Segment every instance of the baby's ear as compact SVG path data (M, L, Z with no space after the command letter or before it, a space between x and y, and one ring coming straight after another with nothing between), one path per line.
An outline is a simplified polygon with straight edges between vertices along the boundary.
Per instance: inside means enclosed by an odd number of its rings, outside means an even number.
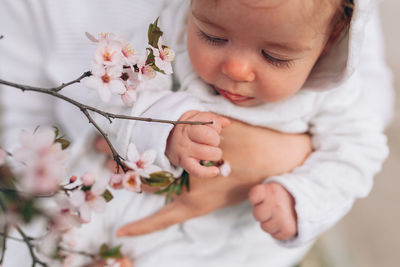
M346 23L344 21L340 21L334 26L330 35L327 41L323 50L322 51L320 56L323 56L327 54L330 50L339 40L343 35L344 34L348 31Z

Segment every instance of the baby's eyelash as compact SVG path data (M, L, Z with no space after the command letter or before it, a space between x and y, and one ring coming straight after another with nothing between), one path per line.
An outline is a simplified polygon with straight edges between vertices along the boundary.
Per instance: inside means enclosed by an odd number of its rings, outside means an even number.
M290 68L293 63L293 60L285 59L279 59L272 56L267 53L263 50L262 49L262 54L263 56L267 61L268 62L274 66L279 67L281 67Z
M221 45L227 42L227 40L225 39L214 37L208 35L200 30L198 30L197 33L200 38L201 39L212 45Z

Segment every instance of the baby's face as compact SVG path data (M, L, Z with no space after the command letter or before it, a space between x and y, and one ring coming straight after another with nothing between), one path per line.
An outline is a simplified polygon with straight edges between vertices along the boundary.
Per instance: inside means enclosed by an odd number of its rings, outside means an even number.
M326 3L330 1L314 1L306 0L298 1L276 0L193 0L191 6L189 17L187 37L188 41L188 51L195 70L204 81L212 86L223 96L236 105L245 106L253 106L268 102L276 102L292 96L300 89L306 80L311 70L323 51L329 36L330 30L329 24L334 13L334 6ZM324 7L318 2L324 2Z

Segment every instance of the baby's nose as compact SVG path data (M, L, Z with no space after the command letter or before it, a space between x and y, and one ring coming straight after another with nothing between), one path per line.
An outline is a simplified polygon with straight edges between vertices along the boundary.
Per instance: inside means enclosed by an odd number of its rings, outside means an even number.
M222 73L223 73L231 79L237 81L246 82L250 82L254 80L255 78L255 74L252 69L250 65L247 61L238 59L229 59L223 63L222 68Z

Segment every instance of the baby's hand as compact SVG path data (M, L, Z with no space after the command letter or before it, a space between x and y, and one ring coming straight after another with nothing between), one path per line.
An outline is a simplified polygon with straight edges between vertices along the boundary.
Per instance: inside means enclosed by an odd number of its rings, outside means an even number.
M177 124L172 130L167 140L166 155L173 165L182 167L191 175L204 178L213 177L217 176L219 173L219 168L214 166L206 167L201 165L199 160L210 161L217 161L221 159L222 155L222 150L218 147L220 143L220 133L222 128L229 125L230 121L225 118L209 112L189 111L182 115L179 121L205 121L203 122L213 121L213 124L199 125Z
M297 232L297 217L294 206L295 202L291 194L280 184L272 182L267 184L260 184L253 187L249 192L249 200L253 207L253 217L259 222L262 229L266 232L270 234L275 238L281 240L288 240L295 236Z

